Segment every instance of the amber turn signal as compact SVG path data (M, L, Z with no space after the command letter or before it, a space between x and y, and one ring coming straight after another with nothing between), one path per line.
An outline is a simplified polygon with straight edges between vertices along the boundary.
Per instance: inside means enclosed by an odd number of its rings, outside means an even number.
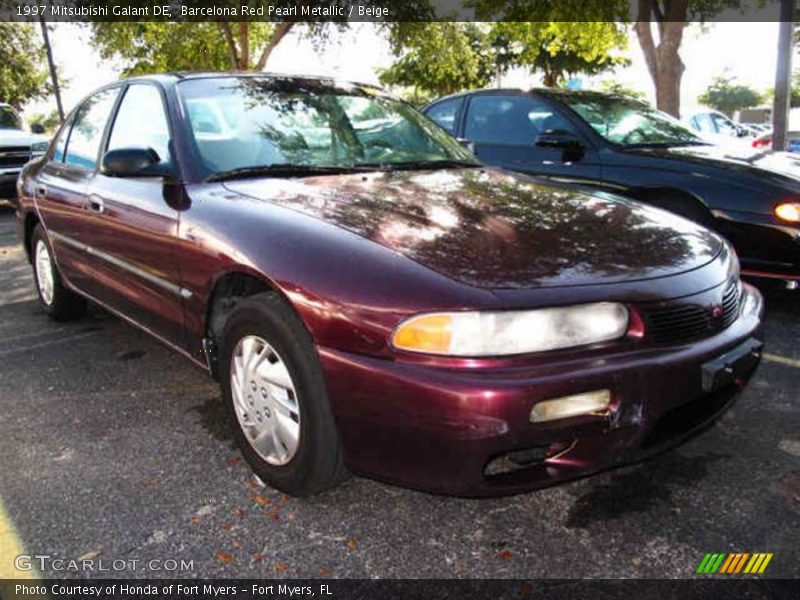
M796 202L785 202L776 206L773 213L781 220L792 223L800 223L800 203Z
M405 350L438 354L448 354L451 348L452 336L452 316L445 314L430 314L416 317L405 322L395 331L392 342L396 348Z

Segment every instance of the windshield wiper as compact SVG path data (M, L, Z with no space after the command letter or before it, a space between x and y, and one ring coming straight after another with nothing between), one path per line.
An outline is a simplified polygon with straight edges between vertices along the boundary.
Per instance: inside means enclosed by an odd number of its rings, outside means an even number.
M627 149L634 148L632 149L641 148L666 148L686 146L700 146L711 145L707 142L698 140L696 141L680 141L676 140L671 142L653 142L645 143L627 144L622 147Z
M280 163L276 164L244 167L215 173L206 178L205 182L216 182L237 179L261 177L291 177L349 173L376 170L368 166L354 165L328 166L294 164L290 163Z

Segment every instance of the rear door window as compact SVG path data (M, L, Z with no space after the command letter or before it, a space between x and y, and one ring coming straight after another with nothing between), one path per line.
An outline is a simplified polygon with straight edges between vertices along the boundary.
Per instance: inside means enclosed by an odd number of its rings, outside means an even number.
M452 134L455 134L456 122L457 116L463 102L463 98L456 98L454 99L446 100L438 103L426 111L427 116Z
M84 102L76 114L67 143L65 162L71 166L94 171L97 165L97 160L105 127L120 89L112 88L97 93Z

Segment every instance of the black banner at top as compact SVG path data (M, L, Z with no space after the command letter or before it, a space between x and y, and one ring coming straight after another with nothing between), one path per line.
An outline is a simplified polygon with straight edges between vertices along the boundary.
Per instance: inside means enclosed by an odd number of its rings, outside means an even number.
M295 21L303 22L494 21L540 22L557 21L587 22L610 21L741 21L778 21L780 13L780 0L708 0L686 3L679 0L145 0L0 0L0 21L52 21L75 22L108 21Z

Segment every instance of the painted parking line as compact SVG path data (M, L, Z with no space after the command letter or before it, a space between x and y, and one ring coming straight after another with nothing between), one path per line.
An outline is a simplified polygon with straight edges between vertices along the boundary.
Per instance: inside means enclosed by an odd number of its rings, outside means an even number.
M800 368L800 360L790 358L774 354L765 353L762 354L762 358L767 361L785 365L797 368Z
M98 334L99 330L90 331L60 338L40 343L32 344L26 346L8 349L9 350L0 350L0 358L8 356L13 354L24 353L50 346L72 342Z
M25 554L14 525L8 515L2 500L0 498L0 580L14 579L35 580L41 579L39 572L32 567L31 570L18 570L15 563L17 557Z

